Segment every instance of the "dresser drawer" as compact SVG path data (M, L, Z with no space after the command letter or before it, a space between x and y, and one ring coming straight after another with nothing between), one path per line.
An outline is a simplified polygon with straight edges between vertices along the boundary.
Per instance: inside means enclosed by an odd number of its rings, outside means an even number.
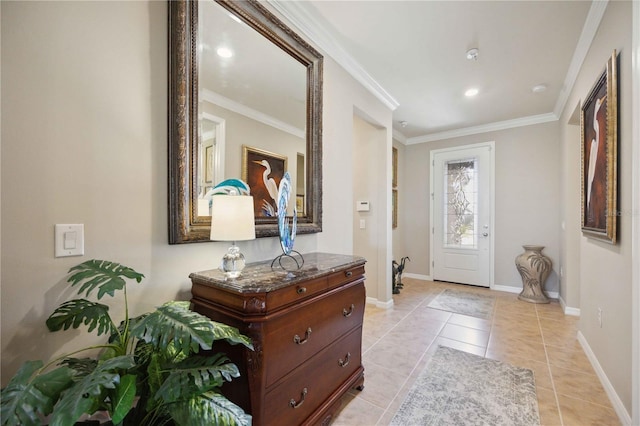
M364 265L360 265L344 270L334 272L326 276L292 285L282 289L267 293L266 305L269 312L294 304L330 289L363 278L364 274Z
M364 284L361 280L347 286L333 290L318 298L312 303L304 303L265 325L264 354L264 363L266 367L266 386L270 386L283 376L351 330L362 323L365 301L365 293Z
M265 397L264 412L264 424L273 425L299 425L326 401L325 400L361 366L361 338L362 330L359 326L349 334L345 336L321 352L287 376L286 380L269 390Z
M356 280L363 277L365 271L364 264L359 266L354 267L341 271L332 274L327 277L327 287L332 288L347 282Z
M280 308L293 304L298 303L303 300L320 293L325 292L327 288L327 276L303 282L298 284L292 285L282 289L267 293L266 298L267 302L268 311L272 312Z

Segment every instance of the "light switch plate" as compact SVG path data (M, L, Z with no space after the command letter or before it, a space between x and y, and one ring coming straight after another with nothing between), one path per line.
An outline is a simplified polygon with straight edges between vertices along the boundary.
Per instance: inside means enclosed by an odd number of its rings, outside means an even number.
M55 224L55 257L81 256L84 255L84 224Z

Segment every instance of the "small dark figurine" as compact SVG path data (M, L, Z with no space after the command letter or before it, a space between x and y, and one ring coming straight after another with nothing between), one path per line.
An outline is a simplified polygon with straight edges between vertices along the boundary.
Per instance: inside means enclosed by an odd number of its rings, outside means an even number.
M408 256L402 257L399 265L395 260L392 260L392 294L399 294L402 287L403 289L403 283L401 282L401 278L405 265L406 261L411 259Z

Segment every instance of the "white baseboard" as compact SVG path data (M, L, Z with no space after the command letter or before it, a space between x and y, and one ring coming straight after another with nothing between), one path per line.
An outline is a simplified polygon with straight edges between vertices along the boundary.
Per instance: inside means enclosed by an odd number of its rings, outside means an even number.
M492 290L499 291L513 293L520 293L522 290L522 288L515 287L511 286L498 285L494 285L489 288Z
M581 312L579 308L570 307L566 305L566 303L562 297L558 297L559 301L565 315L577 316L581 316Z
M522 287L509 286L501 285L494 285L491 287L489 287L493 290L500 291L512 293L519 293L522 291ZM557 292L545 292L546 296L552 299L558 299L559 297L559 293Z
M376 298L370 297L366 297L366 303L375 305L377 307L383 309L388 309L392 308L394 304L393 299L390 300L386 302L382 302L380 301Z
M428 281L432 281L432 277L429 275L418 274L412 273L405 273L404 272L403 277L411 278L415 279Z
M545 292L548 297L552 299L558 299L565 315L580 316L580 309L578 308L568 307L557 291L555 292ZM501 285L495 285L490 288L493 290L506 292L513 293L519 293L522 291L522 287L518 287ZM427 281L432 281L432 277L429 275L418 274L412 273L404 273L403 276L409 278Z
M631 425L632 423L630 414L627 411L601 366L600 365L594 353L591 349L586 339L582 333L578 330L577 338L603 386L612 403L614 409L622 424L627 425Z
M559 299L559 292L555 291L557 292L545 292L548 297L552 299Z

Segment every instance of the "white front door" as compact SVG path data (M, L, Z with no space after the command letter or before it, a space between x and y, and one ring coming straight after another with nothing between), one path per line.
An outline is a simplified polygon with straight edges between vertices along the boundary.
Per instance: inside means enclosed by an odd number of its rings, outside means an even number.
M436 280L488 287L492 284L493 260L493 230L494 142L445 149L431 151L431 207L431 228L432 278Z

